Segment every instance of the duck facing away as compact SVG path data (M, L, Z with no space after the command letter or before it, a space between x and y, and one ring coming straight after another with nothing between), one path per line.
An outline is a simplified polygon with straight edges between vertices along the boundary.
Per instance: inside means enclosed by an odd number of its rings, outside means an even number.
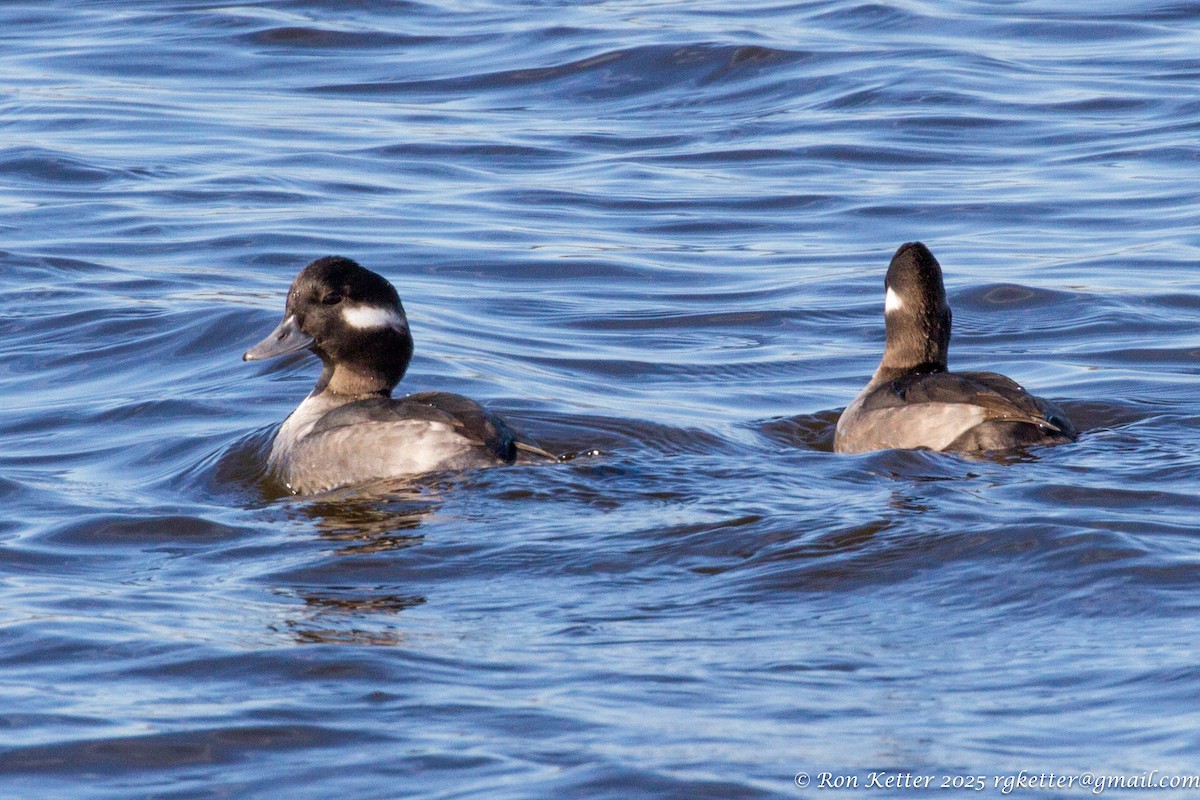
M418 393L398 400L390 394L407 370L414 349L408 322L397 292L385 278L344 257L325 257L312 262L299 273L289 289L283 320L264 340L244 353L243 360L267 359L309 349L321 359L324 368L312 392L282 424L273 442L268 467L295 493L306 494L376 479L411 476L427 472L512 464L522 450L553 460L553 456L517 439L503 421L466 397L442 392Z
M854 453L877 450L926 448L941 451L991 451L1070 442L1078 438L1074 427L1062 410L1048 400L1031 395L1010 378L991 372L949 372L946 364L951 331L951 311L947 304L941 268L931 252L920 242L902 244L891 260L885 282L885 317L886 343L882 361L865 388L843 412L837 424L834 447L837 452Z

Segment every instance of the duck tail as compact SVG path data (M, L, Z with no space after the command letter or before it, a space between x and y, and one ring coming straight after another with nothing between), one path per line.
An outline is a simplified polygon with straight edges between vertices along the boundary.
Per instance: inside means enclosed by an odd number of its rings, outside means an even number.
M513 443L517 449L543 458L552 461L557 462L561 460L560 457L550 453L534 445L521 441L517 441Z

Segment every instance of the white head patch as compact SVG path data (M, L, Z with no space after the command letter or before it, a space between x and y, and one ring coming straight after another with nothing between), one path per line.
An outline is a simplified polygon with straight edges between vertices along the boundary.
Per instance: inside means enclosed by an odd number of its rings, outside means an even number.
M403 316L394 309L368 305L356 305L343 308L341 313L344 320L351 327L361 329L369 329L392 328L398 331L407 330L407 323Z
M888 287L885 296L885 314L900 310L903 306L903 302L900 297L892 288Z

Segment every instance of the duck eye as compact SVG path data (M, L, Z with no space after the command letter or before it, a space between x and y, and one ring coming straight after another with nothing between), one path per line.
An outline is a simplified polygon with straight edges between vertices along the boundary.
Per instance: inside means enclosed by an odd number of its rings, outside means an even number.
M325 305L335 305L340 302L343 298L341 294L335 291L322 297L320 302Z

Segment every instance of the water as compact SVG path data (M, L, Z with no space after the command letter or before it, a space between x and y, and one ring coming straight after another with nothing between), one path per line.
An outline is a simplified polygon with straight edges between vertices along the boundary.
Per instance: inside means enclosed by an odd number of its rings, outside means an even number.
M782 798L830 796L818 774L986 775L986 796L1003 797L994 777L1030 773L1181 776L1200 772L1198 432L1200 127L1200 5L1188 2L838 2L264 2L178 3L49 3L0 6L0 503L0 795L7 798ZM272 431L310 388L318 370L310 358L244 365L238 357L277 322L289 280L311 258L333 253L354 257L396 283L412 322L418 351L402 389L458 391L486 402L548 449L582 455L563 465L440 476L382 495L289 498L262 473ZM1003 460L919 453L831 454L832 424L875 366L882 348L882 277L892 250L923 239L943 262L955 318L952 366L997 369L1061 403L1085 432L1078 444ZM1009 797L1082 797L1090 790L1019 787ZM933 789L859 789L880 798L942 793Z

